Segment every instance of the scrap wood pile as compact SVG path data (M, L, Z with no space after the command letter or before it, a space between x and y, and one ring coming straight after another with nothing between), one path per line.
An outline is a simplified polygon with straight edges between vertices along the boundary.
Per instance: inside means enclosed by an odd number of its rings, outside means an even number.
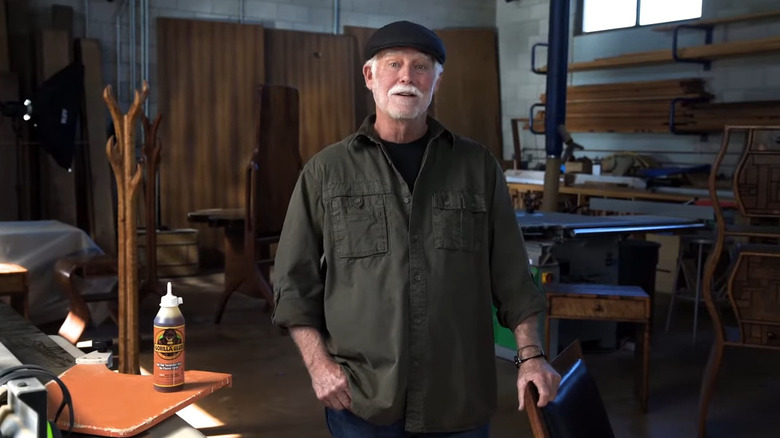
M780 101L717 103L710 102L713 96L706 92L703 79L699 78L682 79L575 86L567 87L566 127L571 132L665 133L671 132L670 115L674 110L674 131L691 133L721 131L726 124L755 125L780 123ZM545 112L540 110L534 116L533 122L535 130L543 132ZM545 103L546 97L543 93L540 100Z

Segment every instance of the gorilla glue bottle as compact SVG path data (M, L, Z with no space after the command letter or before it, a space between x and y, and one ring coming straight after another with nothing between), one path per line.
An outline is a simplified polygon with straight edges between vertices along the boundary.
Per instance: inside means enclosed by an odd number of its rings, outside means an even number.
M153 386L156 390L162 392L173 392L181 390L184 385L185 357L185 320L179 308L183 298L172 295L171 283L167 282L167 294L161 298L160 309L154 320Z

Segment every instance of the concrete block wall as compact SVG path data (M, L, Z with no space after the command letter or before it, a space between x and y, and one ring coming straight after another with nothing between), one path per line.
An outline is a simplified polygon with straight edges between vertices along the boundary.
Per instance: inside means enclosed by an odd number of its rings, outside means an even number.
M149 50L150 113L155 114L155 92L157 63L156 44L156 18L167 17L257 23L272 28L329 33L334 33L334 5L338 3L338 33L342 32L344 26L380 27L392 21L405 19L415 21L433 28L460 27L494 27L496 2L492 0L149 0L150 15ZM128 3L140 4L141 0L29 0L31 9L35 12L37 24L46 25L50 20L50 7L54 4L70 5L74 10L74 32L76 36L87 36L101 40L103 50L104 78L107 83L117 84L117 33L116 18L118 13L121 17L120 100L124 107L128 106L131 89L130 82L130 52L129 14ZM135 84L140 89L140 75Z
M501 63L503 124L505 158L512 156L510 117L528 117L528 108L539 99L545 88L545 77L530 73L530 53L533 43L547 41L549 6L549 0L526 0L507 3L503 0L496 0L496 23L498 28ZM567 81L572 85L652 80L691 77L705 78L708 89L718 102L727 102L757 100L780 100L780 57L775 54L750 56L714 61L711 70L705 71L698 65L681 63L650 67L570 73ZM576 140L590 150L587 156L602 157L621 150L645 153L654 157L663 164L680 166L711 163L721 144L722 135L710 134L705 139L695 136L664 134L591 134L577 133ZM570 62L671 47L671 34L651 31L648 27L608 31L571 37L570 42ZM736 41L780 35L780 20L737 23L716 27L714 42ZM777 9L776 0L705 0L703 4L703 18L725 17ZM544 161L544 138L525 131L520 133L522 146L533 159L533 165ZM682 45L702 44L702 37L692 32L680 41ZM728 156L726 163L734 166L737 155ZM542 59L536 62L541 65L546 64L546 52L541 50ZM572 0L571 13L574 21L576 2Z

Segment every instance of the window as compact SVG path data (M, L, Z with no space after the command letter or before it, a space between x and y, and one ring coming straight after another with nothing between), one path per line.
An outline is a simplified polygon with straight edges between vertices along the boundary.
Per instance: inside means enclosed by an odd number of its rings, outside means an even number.
M581 33L586 33L614 29L626 28L699 18L702 11L702 0L578 0L579 29Z

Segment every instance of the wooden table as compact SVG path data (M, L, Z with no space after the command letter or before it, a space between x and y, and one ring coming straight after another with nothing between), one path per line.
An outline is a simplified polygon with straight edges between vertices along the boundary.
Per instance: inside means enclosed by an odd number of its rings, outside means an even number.
M267 304L266 309L271 309L273 305L273 292L271 286L261 273L256 264L254 254L248 254L246 250L245 235L245 210L240 208L231 208L227 209L210 209L194 211L188 214L188 220L192 222L205 223L211 227L224 228L225 235L224 248L224 259L225 285L215 317L215 323L219 324L227 302L232 293L237 291L255 296L261 296L265 299Z
M637 323L639 327L635 352L637 361L635 388L642 412L646 412L648 395L651 299L641 287L635 286L591 284L575 284L553 283L544 285L547 301L547 309L545 325L545 350L552 356L556 353L550 349L550 325L552 319L566 319L595 320Z

